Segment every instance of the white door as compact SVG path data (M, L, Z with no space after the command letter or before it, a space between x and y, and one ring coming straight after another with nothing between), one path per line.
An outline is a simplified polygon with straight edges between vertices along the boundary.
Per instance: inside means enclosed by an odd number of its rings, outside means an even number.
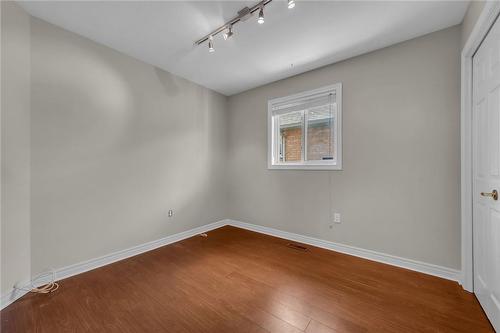
M481 304L495 329L500 333L500 201L496 193L500 193L500 51L500 23L498 19L473 57L473 174L473 213L474 291Z

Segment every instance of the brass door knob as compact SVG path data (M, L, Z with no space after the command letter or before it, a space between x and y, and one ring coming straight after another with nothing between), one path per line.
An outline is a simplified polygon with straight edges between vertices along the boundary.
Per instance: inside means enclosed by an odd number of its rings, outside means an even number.
M497 190L493 190L492 192L481 192L481 196L487 197L491 197L494 201L498 200L498 194Z

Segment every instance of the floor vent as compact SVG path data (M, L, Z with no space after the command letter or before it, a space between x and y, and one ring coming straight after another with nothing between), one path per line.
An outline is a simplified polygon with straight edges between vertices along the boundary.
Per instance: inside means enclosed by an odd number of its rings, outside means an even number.
M308 248L302 245L292 243L288 243L287 246L288 247L296 250L303 251L308 251Z

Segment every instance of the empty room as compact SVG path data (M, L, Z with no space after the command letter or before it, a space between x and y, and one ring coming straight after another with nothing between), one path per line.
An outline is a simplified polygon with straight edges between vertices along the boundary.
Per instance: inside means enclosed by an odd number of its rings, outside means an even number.
M114 332L309 333L500 332L500 1L324 1L300 0L205 1L0 1L1 25L0 333Z

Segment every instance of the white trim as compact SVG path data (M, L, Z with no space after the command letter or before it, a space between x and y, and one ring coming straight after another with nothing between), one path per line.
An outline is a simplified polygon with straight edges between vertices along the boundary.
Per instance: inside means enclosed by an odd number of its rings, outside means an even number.
M107 255L64 267L55 270L55 277L57 281L79 274L128 258L170 244L228 225L306 244L342 253L375 261L435 276L454 281L458 281L460 277L460 272L454 269L426 263L347 245L324 240L308 236L301 235L262 226L234 220L227 219L192 229L157 240L146 243L123 250L114 252ZM27 292L14 289L8 293L0 296L0 309L4 308L27 293ZM30 280L19 284L22 289L30 289ZM50 282L49 280L39 279L36 285L41 285Z
M227 224L226 219L216 222L195 228L136 246L126 249L114 252L104 256L88 260L75 264L60 268L55 270L55 276L57 281L82 273L125 259L166 245L174 243L223 226ZM4 308L27 293L27 292L20 290L13 289L0 297L0 309ZM30 289L30 280L19 284L20 288L26 289ZM36 284L40 285L51 282L47 280L39 279Z
M0 310L4 309L6 307L11 304L18 299L27 294L27 291L20 290L12 288L10 291L0 296ZM18 283L19 287L23 289L29 288L31 282L27 281L22 281L24 282Z
M500 1L495 1L491 2L487 1L462 51L461 60L461 171L461 232L462 236L461 243L462 273L460 281L463 288L468 291L473 292L473 259L472 208L472 58L484 38L500 13Z
M320 239L308 236L301 235L263 226L243 222L234 220L228 220L228 224L240 228L277 237L302 243L362 258L395 266L423 273L458 282L460 277L460 271L455 269L445 267L405 258L395 256L352 246Z
M277 169L302 170L342 170L342 82L311 90L302 92L284 97L275 98L268 101L268 114L267 118L268 130L268 150L267 154L268 158L268 169L274 170ZM299 99L305 97L326 93L331 91L335 91L336 100L335 102L337 106L336 111L335 125L337 128L336 143L336 159L332 161L302 161L298 163L273 163L276 155L277 144L272 145L278 141L275 138L277 132L273 132L274 126L274 119L272 109L273 105L291 100ZM305 134L303 137L303 146L305 146ZM305 148L301 154L304 154L303 159L305 159Z

